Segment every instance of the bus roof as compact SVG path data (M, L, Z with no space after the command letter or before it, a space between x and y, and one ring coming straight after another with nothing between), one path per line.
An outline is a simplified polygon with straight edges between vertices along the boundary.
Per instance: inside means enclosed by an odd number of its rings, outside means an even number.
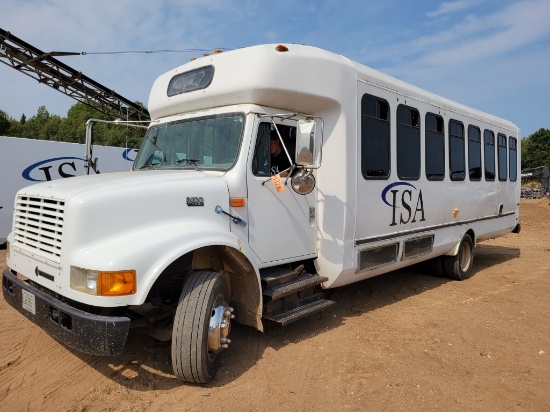
M393 91L413 99L427 102L448 111L457 112L475 119L483 119L504 128L516 131L517 127L512 123L434 94L339 55L311 46L267 44L249 47L201 57L163 74L156 79L150 93L148 108L153 121L168 116L222 106L248 103L272 107L291 112L313 115L345 106L357 107L357 82L364 82L379 88ZM199 78L210 83L199 84Z

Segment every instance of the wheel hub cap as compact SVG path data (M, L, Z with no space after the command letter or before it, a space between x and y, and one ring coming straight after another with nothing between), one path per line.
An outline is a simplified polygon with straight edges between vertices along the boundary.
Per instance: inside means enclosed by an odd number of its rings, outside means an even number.
M212 308L208 332L208 348L210 353L214 356L219 352L227 348L231 341L228 337L230 329L231 321L235 316L233 315L234 309L230 307L220 294L215 301Z

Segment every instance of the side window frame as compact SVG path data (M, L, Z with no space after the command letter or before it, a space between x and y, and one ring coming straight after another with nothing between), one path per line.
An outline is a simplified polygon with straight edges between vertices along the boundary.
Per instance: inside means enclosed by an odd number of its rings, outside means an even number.
M396 127L397 135L396 141L397 161L397 175L402 180L416 180L420 179L421 167L420 113L416 108L400 104L397 108L397 112L396 119L397 123Z
M466 171L465 157L464 124L458 120L452 119L449 122L449 167L450 179L453 181L462 181L465 179Z
M253 175L259 177L271 177L271 164L270 141L273 127L269 121L262 121L258 126L257 134L255 143L254 152L251 165ZM288 123L277 123L277 127L283 139L283 141L290 155L291 159L294 159L294 153L296 141L296 126Z
M361 101L361 172L364 179L371 180L388 180L391 174L391 129L390 125L391 113L391 109L387 100L370 94L363 94Z
M495 136L493 131L485 128L483 137L484 143L484 173L486 181L494 181L496 176L495 150Z
M446 171L445 166L445 130L443 117L434 113L428 112L425 117L425 172L427 180L432 181L440 181L444 180Z
M509 181L513 182L517 181L517 174L518 170L517 169L518 163L517 154L518 156L517 149L517 139L511 135L509 138Z
M508 161L507 156L507 140L506 136L502 133L498 133L497 137L498 145L497 157L498 159L498 175L499 181L507 181L508 178L507 173L508 175L507 165Z
M470 181L479 181L481 180L483 165L482 167L481 148L481 132L479 127L472 125L468 125L468 172Z

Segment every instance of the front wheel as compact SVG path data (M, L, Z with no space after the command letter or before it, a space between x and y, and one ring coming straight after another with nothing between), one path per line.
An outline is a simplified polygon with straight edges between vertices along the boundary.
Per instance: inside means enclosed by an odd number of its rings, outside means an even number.
M211 271L200 271L191 275L181 294L174 320L171 351L173 369L176 376L182 380L193 383L207 383L214 377L220 366L220 354L232 341L228 338L233 309L228 306L229 290L225 278L219 273Z
M445 275L449 278L456 280L464 280L469 278L472 276L472 272L474 253L474 247L472 239L467 233L461 241L458 252L456 256L443 256L443 267Z

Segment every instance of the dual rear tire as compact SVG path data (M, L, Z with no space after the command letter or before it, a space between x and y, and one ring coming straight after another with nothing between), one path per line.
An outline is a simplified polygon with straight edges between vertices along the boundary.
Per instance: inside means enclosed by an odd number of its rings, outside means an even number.
M471 277L473 273L474 246L472 238L469 234L465 234L460 243L458 253L454 256L442 256L432 259L427 262L428 267L428 271L438 276L445 277L455 280L465 280Z

